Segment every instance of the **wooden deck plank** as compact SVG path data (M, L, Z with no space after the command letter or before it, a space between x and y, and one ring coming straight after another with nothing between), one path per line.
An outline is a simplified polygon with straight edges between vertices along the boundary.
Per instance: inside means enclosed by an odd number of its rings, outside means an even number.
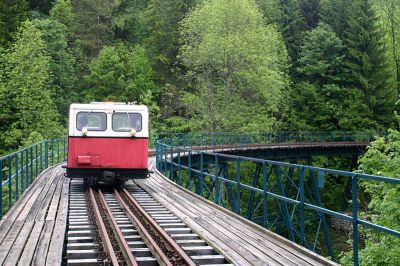
M47 218L48 214L50 211L52 200L56 197L58 201L57 195L61 194L62 183L61 179L57 176L53 181L53 182L50 188L47 192L46 195L43 200L41 205L35 218L35 221L39 221L44 220Z
M47 180L41 188L37 189L21 211L4 240L0 246L0 264L6 260L8 254L12 248L17 238L19 237L20 241L27 240L27 236L29 236L30 231L24 230L25 235L20 235L20 233L26 222L27 223L33 223L37 213L38 213L42 201L55 178L55 171L49 171L41 177L47 179ZM27 228L31 228L33 227L27 224ZM20 245L22 243L16 243ZM46 177L49 177L48 180Z
M261 257L267 255L272 258L277 257L279 262L283 262L286 265L336 265L336 264L302 247L243 218L204 199L199 196L180 187L166 178L155 174L151 178L139 181L139 183L145 183L152 182L153 193L162 198L163 202L166 201L171 203L170 205L181 213L186 213L189 208L191 211L190 217L186 216L184 219L194 224L198 221L201 225L202 229L216 225L222 231L227 231L225 240L230 241L236 237L238 243L247 246L252 247L254 253ZM154 165L153 158L149 162L149 166ZM223 230L228 227L230 230ZM184 203L184 207L180 206ZM263 255L260 253L267 253Z
M145 189L149 190L150 194L158 200L165 206L174 213L186 224L196 232L203 237L203 239L214 247L219 252L224 255L236 265L253 265L259 263L261 258L254 255L254 254L232 239L227 241L226 236L223 231L217 230L211 230L214 226L206 222L203 215L196 214L191 211L191 207L179 200L179 204L173 204L168 199L172 194L165 195L165 191L158 193L157 189L158 185L153 186L149 184L144 186ZM276 261L272 261L267 258L265 262L269 265L280 265ZM170 198L171 201L176 199ZM148 183L148 181L143 183Z
M279 257L279 260L283 262L286 265L311 265L308 261L303 258L298 256L293 250L282 248L275 243L270 241L265 235L253 233L251 229L255 229L251 227L247 227L233 218L227 215L220 214L212 216L207 215L210 213L215 212L206 202L190 201L184 191L176 191L176 188L170 196L175 198L175 201L181 203L185 201L191 203L187 208L195 209L198 211L198 215L213 222L212 225L226 231L226 227L230 229L227 232L230 237L226 240L232 239L236 239L246 246L252 247L250 250L262 258L264 256L259 253L265 253L268 257L275 258ZM165 186L161 181L160 185ZM172 187L167 190L173 189Z
M0 244L2 243L4 239L14 222L20 214L20 213L25 207L27 203L32 197L36 195L36 196L39 194L35 194L36 189L41 189L41 183L45 182L45 180L42 176L46 173L43 173L37 177L32 183L31 185L15 203L2 219L0 222Z
M43 178L41 178L45 172L43 172L36 177L30 185L24 192L17 201L12 206L9 211L5 214L0 222L0 233L3 229L3 223L10 220L14 221L19 214L21 209L24 208L24 207L26 203L33 194L34 190L36 190L39 186L40 181L41 182L45 182ZM0 237L0 241L1 243L1 239Z
M40 235L41 231L33 233L30 230L26 235L21 232L6 258L6 263L14 265L17 264L20 256L27 248L29 250L25 253L24 262L29 258L26 257L28 253L32 254L32 249L34 252L38 239L37 234ZM50 212L51 204L49 208L50 200L53 204L53 199L58 201L62 186L62 179L58 178L59 171L54 170L55 177L41 204L36 216L33 221L28 219L25 223L24 228L27 227L32 229L34 224L44 220L45 216ZM43 228L43 223L40 223L41 226L36 227L36 231L39 228ZM25 246L25 242L30 243L31 246Z
M56 223L51 239L49 249L47 256L46 263L48 265L60 265L62 261L63 248L66 230L68 213L69 193L69 179L65 178L63 182L63 187L59 206L57 214Z
M59 180L56 191L55 192L50 203L47 214L45 219L48 220L56 220L57 211L59 208L60 200L62 192L64 185L64 181L65 177L63 175Z
M262 239L266 240L265 236L266 232L270 237L269 239L273 245L286 249L291 252L295 254L299 253L302 254L310 254L314 256L317 262L322 260L324 264L327 260L330 264L334 262L330 261L319 255L310 251L304 247L300 246L293 242L284 238L283 237L264 228L222 207L192 192L185 189L171 181L167 178L161 175L157 174L155 179L160 181L158 182L165 182L171 185L171 188L179 189L177 193L185 194L187 193L198 199L200 203L203 203L203 208L215 208L221 211L229 216L232 216L240 221L242 221L241 228L246 228L246 231L250 231L259 235ZM266 245L270 245L271 243L265 243ZM151 161L155 160L152 157ZM306 258L309 260L313 258ZM162 183L161 186L166 184Z
M32 230L34 226L34 222L28 222L23 225L23 227L18 236L14 242L5 259L4 258L5 264L12 265L16 265L21 254L26 244L26 243L30 236Z
M263 247L270 247L272 246L281 248L280 252L281 256L289 255L291 254L295 256L290 256L291 260L298 261L300 265L304 264L306 265L310 263L314 265L323 264L327 261L330 263L334 263L329 261L322 257L316 261L313 257L319 257L319 255L315 254L308 250L294 243L282 238L282 237L271 232L267 234L274 236L267 238L265 234L257 228L253 226L250 226L246 223L239 223L235 218L235 222L224 226L228 227L233 225L240 230L247 233L250 232L256 232L260 237L257 238L256 241L263 241ZM167 189L170 190L174 188L182 191L173 191L176 193L184 195L185 198L187 192L178 187L173 183L163 177L159 177L162 182L161 187L168 186L164 183L166 182L172 185ZM210 207L212 212L214 208L210 205L216 205L200 197L201 201L196 201L196 205L201 206L200 210L205 210ZM219 223L225 221L229 221L229 216L234 216L238 216L237 215L227 210L223 209L225 213L229 215L221 220L220 217L214 221ZM246 241L250 240L252 238L247 238L243 240ZM295 258L302 259L299 261ZM195 196L198 198L200 196ZM196 199L191 199L194 201ZM219 209L222 209L220 206ZM280 241L278 240L283 239Z
M45 223L41 234L33 257L32 264L37 266L44 265L45 265L46 261L47 253L50 242L51 235L54 227L55 221L45 221Z
M39 219L43 219L47 211L48 206L49 202L50 201L58 182L58 173L57 168L56 168L49 172L49 176L47 177L47 181L43 190L40 194L36 201L32 205L29 210L25 209L27 210L29 214L26 218L27 222L28 221Z
M179 210L179 218L183 213L189 215L190 218L185 220L189 223L189 227L193 227L193 225L199 225L210 232L211 239L212 238L218 239L217 243L222 242L226 244L226 248L221 250L221 253L225 255L229 258L233 250L239 252L239 256L241 256L247 260L249 265L253 265L262 261L270 265L299 265L283 257L277 258L276 254L269 254L268 247L264 247L264 252L257 249L257 246L247 240L240 237L241 232L238 233L225 225L221 225L212 218L214 217L218 220L222 220L220 215L215 212L213 213L206 210L203 212L198 210L195 206L196 205L192 200L192 202L184 197L178 196L174 191L171 193L164 191L164 193L157 193L160 183L157 183L152 186L153 192L152 194L157 198L162 197L162 204L169 200L180 203L174 207ZM235 258L231 260L238 263ZM147 180L142 183L150 183ZM149 186L145 186L147 189Z
M19 260L18 265L24 266L26 265L30 265L32 260L33 256L35 250L44 225L44 221L37 221L39 222L35 222L34 228L31 232L28 240L21 256Z

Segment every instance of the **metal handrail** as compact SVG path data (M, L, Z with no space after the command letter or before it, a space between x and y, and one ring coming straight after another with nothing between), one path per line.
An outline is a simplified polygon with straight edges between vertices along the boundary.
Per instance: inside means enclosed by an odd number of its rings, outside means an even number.
M241 215L240 206L241 188L258 193L264 197L263 204L267 204L268 196L285 204L293 204L300 209L300 232L301 244L304 245L305 235L305 209L313 210L319 214L328 215L344 220L352 222L353 236L353 251L354 265L359 265L358 251L359 241L359 225L400 238L400 231L373 223L369 221L359 218L358 195L360 182L381 182L400 186L400 179L332 169L254 158L225 154L215 151L223 151L225 142L214 136L225 136L225 141L235 135L236 143L230 142L234 149L241 149L251 142L241 142L247 135L220 133L216 134L198 134L194 136L181 134L172 134L165 138L157 139L156 144L156 166L158 170L180 185L182 185L182 171L186 171L186 178L196 178L201 187L194 192L204 197L204 188L209 189L204 185L207 177L214 182L214 190L208 191L216 203L223 206L220 184L229 184L236 187L236 208L231 209ZM323 178L329 175L351 178L352 188L352 208L351 215L342 213L322 207L322 204L314 204L305 201L304 193L305 193L306 178ZM294 169L298 172L299 192L299 198L291 198L269 191L268 184L269 177L268 169L277 169ZM262 188L241 183L241 165L243 161L253 162L262 166ZM358 139L362 142L370 142L376 133L370 132L366 133L348 132L339 135L343 142L353 142ZM218 165L223 161L229 160L236 168L236 180L227 178L218 172ZM215 171L205 171L204 162L206 157L211 160ZM315 142L325 142L327 134L320 138L316 138L320 133L308 135L314 137ZM263 216L263 225L268 225L268 210L265 206ZM192 162L196 155L199 163L195 168ZM181 163L183 155L187 158L186 164ZM193 142L199 136L205 141ZM276 138L285 142L288 138ZM267 142L258 144L279 143L278 142ZM272 136L283 136L276 133ZM331 141L337 139L331 137Z
M49 167L66 160L67 152L67 138L63 139L59 139L45 140L38 143L1 157L0 158L0 220L24 192L40 173Z

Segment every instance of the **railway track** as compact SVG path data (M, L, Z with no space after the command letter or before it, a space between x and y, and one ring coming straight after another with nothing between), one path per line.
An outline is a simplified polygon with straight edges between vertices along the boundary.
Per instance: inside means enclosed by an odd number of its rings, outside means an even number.
M66 253L66 264L71 265L138 265L142 266L165 265L217 265L222 264L229 265L224 256L219 254L198 235L189 228L177 217L153 198L143 189L134 183L121 190L110 189L106 190L100 189L85 188L81 180L71 180Z

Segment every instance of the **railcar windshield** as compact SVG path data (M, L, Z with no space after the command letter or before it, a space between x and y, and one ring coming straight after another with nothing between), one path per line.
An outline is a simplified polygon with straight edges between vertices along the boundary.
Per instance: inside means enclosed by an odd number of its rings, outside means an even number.
M107 114L102 112L80 112L77 114L76 121L76 126L78 130L82 130L85 126L89 131L105 131L107 128Z
M142 129L142 117L140 113L130 113L124 112L126 113L114 113L112 117L112 127L113 131L120 132L128 132L132 129L136 129L136 132L140 132Z

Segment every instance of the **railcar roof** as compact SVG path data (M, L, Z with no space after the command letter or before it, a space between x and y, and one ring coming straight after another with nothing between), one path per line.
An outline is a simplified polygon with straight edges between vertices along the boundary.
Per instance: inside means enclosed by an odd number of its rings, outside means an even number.
M70 105L70 109L81 110L107 110L114 109L112 110L131 111L146 111L148 110L147 106L143 105L132 104L120 103L109 102L105 102L103 103L99 102L97 103L83 104L79 104L75 103Z

